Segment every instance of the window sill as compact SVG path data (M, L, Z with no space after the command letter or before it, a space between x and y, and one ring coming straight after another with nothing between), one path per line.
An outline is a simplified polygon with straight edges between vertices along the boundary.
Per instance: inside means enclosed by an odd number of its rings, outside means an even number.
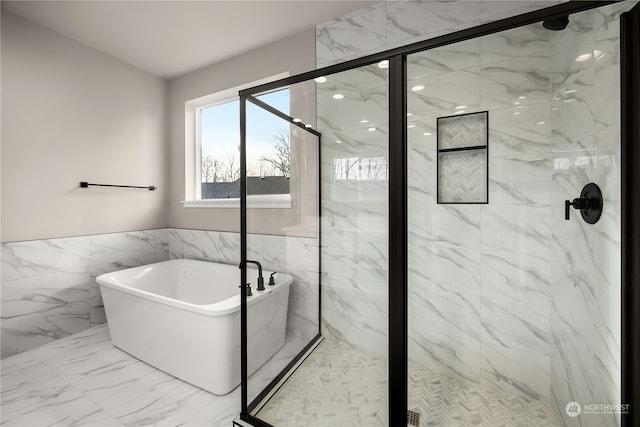
M284 194L282 195L269 195L247 196L247 208L286 209L290 209L292 206L292 199L290 194ZM182 206L185 208L234 208L238 209L240 206L240 199L207 199L203 200L181 201Z

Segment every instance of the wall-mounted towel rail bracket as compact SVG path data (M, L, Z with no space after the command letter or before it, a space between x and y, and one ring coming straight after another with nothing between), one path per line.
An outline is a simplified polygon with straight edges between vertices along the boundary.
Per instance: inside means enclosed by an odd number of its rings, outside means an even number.
M150 191L154 191L158 188L155 186L138 186L122 185L100 184L91 183L85 182L80 182L80 187L83 188L87 188L90 186L112 187L124 188L128 188L147 189Z

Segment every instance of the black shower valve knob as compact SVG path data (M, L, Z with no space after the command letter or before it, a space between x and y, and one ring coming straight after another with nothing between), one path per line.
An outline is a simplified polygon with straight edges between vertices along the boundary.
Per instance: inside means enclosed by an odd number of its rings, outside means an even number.
M583 189L579 198L576 198L572 200L565 200L565 220L570 220L570 207L573 206L575 210L579 210L583 219L590 224L595 224L599 219L601 215L603 207L603 201L602 194L598 186L593 183L588 183Z

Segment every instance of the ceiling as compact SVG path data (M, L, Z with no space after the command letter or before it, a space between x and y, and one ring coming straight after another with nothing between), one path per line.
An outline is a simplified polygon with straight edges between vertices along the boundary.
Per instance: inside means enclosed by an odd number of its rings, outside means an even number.
M373 2L364 0L347 0L243 1L155 1L2 1L2 8L22 16L41 25L160 77L170 79L257 48L312 28L317 24L339 17Z

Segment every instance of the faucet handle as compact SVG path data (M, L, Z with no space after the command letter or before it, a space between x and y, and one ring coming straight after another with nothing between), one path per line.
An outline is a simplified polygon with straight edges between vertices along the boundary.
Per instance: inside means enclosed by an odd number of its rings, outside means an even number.
M267 283L271 286L275 285L275 281L273 276L277 273L275 272L274 272L270 274L269 283Z

